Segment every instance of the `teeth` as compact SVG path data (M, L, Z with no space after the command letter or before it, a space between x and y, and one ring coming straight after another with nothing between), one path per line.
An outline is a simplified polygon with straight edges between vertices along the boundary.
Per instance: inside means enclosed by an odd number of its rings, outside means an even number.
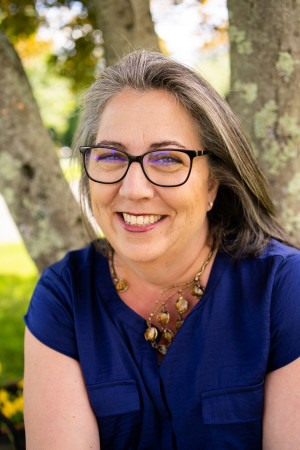
M125 222L131 225L143 226L146 225L155 223L161 219L163 215L142 215L138 216L132 215L125 213L123 213L123 217Z

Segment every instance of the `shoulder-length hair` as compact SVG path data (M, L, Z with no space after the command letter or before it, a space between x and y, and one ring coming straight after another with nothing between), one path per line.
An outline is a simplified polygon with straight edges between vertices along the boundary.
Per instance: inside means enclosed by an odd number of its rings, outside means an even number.
M112 98L127 86L142 92L157 89L168 91L182 104L196 123L200 141L208 153L208 160L211 176L219 182L219 190L213 207L208 214L210 234L215 244L235 257L257 256L262 253L271 237L289 245L293 244L277 222L267 180L259 168L248 140L238 119L226 102L199 74L159 53L142 50L129 53L115 65L105 69L84 96L81 118L74 140L74 155L79 157L79 146L84 145L95 145L101 115L105 107ZM85 216L91 216L91 208L88 179L82 166L82 175L80 185L81 206Z

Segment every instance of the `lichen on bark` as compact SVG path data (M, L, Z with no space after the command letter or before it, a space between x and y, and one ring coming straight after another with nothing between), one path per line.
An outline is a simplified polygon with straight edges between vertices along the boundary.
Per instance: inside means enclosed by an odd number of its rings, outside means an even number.
M296 0L292 2L279 2L275 0L228 0L231 53L231 89L229 97L229 101L246 126L260 165L270 182L274 201L277 206L278 215L285 227L290 230L295 240L300 243L299 193L296 174L300 173L300 35L299 31L300 15L300 0ZM252 83L257 84L257 96L252 102L247 102L248 98L242 90L243 86ZM252 53L248 55L242 52L240 45L246 40L251 42Z
M282 52L284 51L278 53L278 59L276 63L276 68L280 76L287 82L289 81L291 76L294 71L296 63L297 64L299 64L299 61L295 61L290 53L286 51Z
M18 227L28 251L40 271L60 258L65 252L85 245L88 241L81 223L79 207L64 178L48 132L44 127L28 81L20 60L13 47L0 30L0 132L0 190Z
M235 43L236 44L238 53L242 55L250 55L253 53L252 42L248 39L246 37L246 32L243 30L238 29L237 26L231 26L229 30L230 41Z
M263 107L254 114L254 131L256 138L260 138L265 139L269 132L270 132L274 129L277 118L277 106L274 100L269 100Z
M252 103L256 100L257 96L258 87L256 83L248 83L244 82L244 83L239 80L237 80L234 84L233 89L238 92L240 96L247 104L251 104Z

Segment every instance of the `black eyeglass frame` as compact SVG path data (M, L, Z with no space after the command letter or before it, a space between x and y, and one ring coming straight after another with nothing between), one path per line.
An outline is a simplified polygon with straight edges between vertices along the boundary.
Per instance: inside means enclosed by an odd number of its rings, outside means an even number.
M138 156L131 155L125 151L114 147L110 147L101 145L95 145L93 146L80 146L80 152L83 157L84 168L88 178L95 182L102 184L115 184L123 180L127 174L131 164L134 162L138 162L140 165L145 176L148 181L157 186L164 187L175 187L180 186L186 183L189 178L192 168L193 159L198 156L202 156L207 154L210 152L207 150L189 150L165 148L150 150ZM149 177L146 172L143 163L143 158L148 154L160 151L173 151L178 151L184 153L189 156L190 160L190 166L189 171L185 180L181 183L173 185L164 185L153 182ZM120 179L112 182L105 182L97 180L90 176L87 169L86 162L86 153L93 148L104 148L114 150L124 154L128 159L128 166L125 172Z

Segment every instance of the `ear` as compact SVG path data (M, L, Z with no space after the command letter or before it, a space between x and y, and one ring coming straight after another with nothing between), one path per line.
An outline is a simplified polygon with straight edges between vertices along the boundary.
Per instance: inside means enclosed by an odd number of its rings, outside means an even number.
M219 186L219 182L215 179L216 178L210 177L208 185L208 202L207 211L210 211L213 207L214 202L216 198Z
M218 190L219 186L219 182L214 178L211 175L208 181L208 189L209 201L214 201L217 195Z

